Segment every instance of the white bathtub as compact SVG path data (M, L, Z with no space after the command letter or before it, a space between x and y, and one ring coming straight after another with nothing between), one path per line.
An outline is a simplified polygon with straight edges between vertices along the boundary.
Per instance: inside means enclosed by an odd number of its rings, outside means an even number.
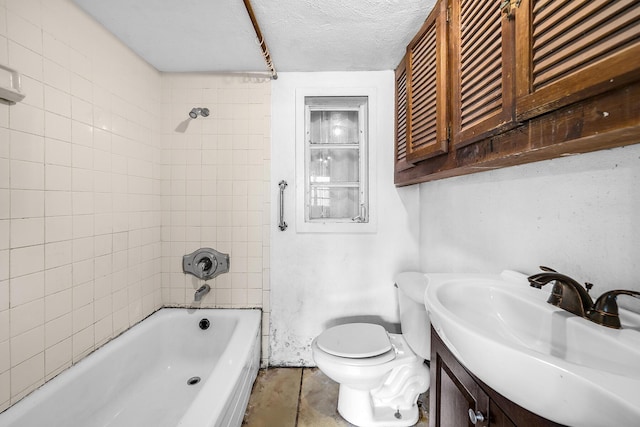
M101 427L106 426L165 427L183 427L240 426L260 361L260 324L261 314L259 310L203 309L162 309L107 344L56 377L0 415L0 427ZM200 319L209 319L210 327L204 330L199 327ZM201 381L193 385L187 384L191 377L200 377Z

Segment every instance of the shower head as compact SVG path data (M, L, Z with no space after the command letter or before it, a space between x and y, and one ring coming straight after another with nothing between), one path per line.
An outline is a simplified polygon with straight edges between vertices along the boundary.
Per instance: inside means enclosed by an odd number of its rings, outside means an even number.
M206 108L194 107L189 113L189 117L193 119L196 119L199 115L203 117L208 117L210 113L208 108Z

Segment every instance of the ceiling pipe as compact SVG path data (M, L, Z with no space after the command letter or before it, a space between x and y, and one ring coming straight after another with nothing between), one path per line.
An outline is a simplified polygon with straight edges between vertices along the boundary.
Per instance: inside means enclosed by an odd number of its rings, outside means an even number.
M254 13L251 5L250 0L243 0L246 9L253 25L257 38L259 44L262 52L262 55L271 74L271 78L275 80L278 76L272 61L269 50L265 41Z

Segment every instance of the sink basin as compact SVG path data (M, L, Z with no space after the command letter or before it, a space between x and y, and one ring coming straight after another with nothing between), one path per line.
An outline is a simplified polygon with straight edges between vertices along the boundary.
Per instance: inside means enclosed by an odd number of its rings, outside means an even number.
M523 407L547 419L570 426L640 426L640 315L621 309L620 314L623 329L617 330L598 325L546 303L551 287L536 289L529 286L526 276L515 272L506 271L498 275L426 274L429 282L425 297L425 302L433 327L452 352L465 367L494 390Z

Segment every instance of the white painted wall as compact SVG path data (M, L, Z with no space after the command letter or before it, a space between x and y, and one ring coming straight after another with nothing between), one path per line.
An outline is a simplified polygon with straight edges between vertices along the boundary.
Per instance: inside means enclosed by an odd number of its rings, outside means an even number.
M620 288L640 290L640 189L640 144L626 147L596 152L421 184L420 189L420 264L423 271L452 272L498 272L504 269L514 269L528 274L536 272L539 265L546 265L571 276L582 282L588 281L595 284L592 293L596 296L609 289Z
M312 339L329 326L361 317L387 324L397 324L398 319L393 278L396 273L406 270L415 270L418 266L418 186L397 189L393 184L393 140L394 76L392 71L374 72L282 73L272 86L272 130L271 215L271 285L270 365L313 365L310 347ZM373 175L377 181L377 205L370 207L379 211L377 231L373 233L343 234L297 233L295 221L295 94L297 89L310 88L375 88L377 109L370 111L370 120L376 124L376 161L372 166ZM290 227L282 233L277 227L278 189L277 184L282 178L289 182L285 197L285 217Z

